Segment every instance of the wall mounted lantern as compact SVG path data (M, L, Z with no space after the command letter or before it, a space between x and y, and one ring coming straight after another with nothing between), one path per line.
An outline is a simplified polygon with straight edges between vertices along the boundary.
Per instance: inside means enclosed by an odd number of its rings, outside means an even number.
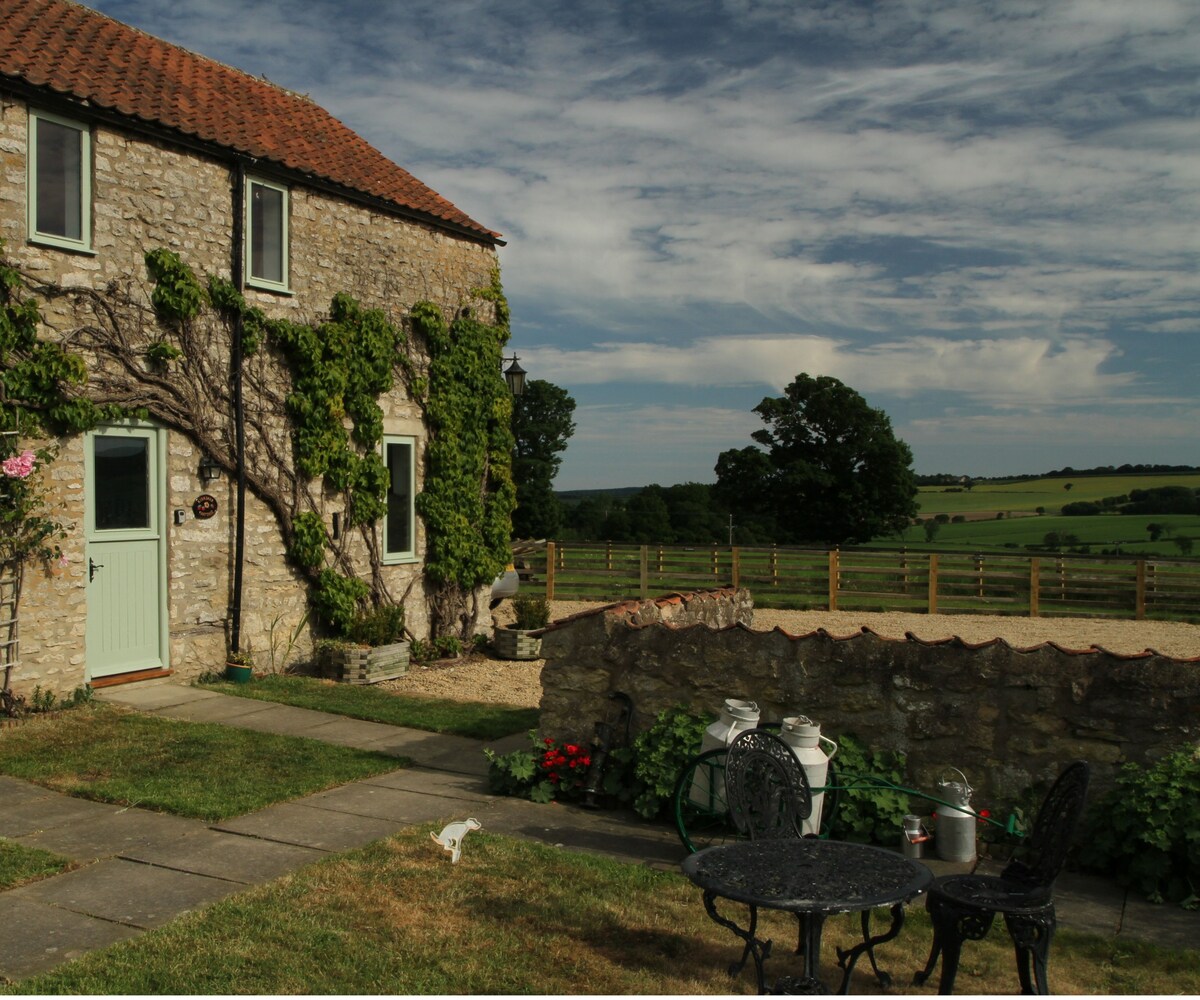
M505 362L511 362L510 366L503 370L503 375L511 393L515 396L521 396L524 391L527 373L519 364L519 358L515 355L511 358L501 358L501 365L502 369Z
M202 457L199 467L199 475L204 484L221 478L222 472L221 467L214 461L210 458Z

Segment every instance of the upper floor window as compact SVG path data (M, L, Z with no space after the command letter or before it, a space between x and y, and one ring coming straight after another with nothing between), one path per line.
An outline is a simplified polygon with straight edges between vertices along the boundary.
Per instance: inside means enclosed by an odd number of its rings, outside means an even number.
M389 484L387 494L387 512L384 519L383 532L384 536L383 559L386 563L415 560L414 523L415 467L415 438L386 435L383 442L383 458L389 474Z
M246 284L272 290L289 290L288 264L288 189L284 186L249 177L246 184Z
M29 116L28 169L28 200L29 232L31 240L75 250L91 250L91 133L86 125L48 113L31 111Z

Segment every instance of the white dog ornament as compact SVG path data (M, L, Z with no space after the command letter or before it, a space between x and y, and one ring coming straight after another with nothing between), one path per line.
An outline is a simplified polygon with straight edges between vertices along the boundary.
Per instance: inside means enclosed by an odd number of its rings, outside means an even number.
M430 834L432 839L450 853L452 863L457 863L461 857L462 842L468 832L482 828L480 822L474 818L467 819L450 823L438 835Z

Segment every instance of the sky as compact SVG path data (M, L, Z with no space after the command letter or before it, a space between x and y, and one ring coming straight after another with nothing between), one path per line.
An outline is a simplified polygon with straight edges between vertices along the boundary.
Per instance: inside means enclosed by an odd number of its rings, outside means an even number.
M888 414L919 472L993 476L1129 463L1200 464L1200 295L1200 5L1193 0L671 0L186 0L88 0L88 5L133 26L311 97L398 163L507 241L499 255L513 319L510 346L530 374L564 387L576 401L575 428L555 486L582 489L714 481L717 455L748 444L761 423L752 408L803 373L836 376Z

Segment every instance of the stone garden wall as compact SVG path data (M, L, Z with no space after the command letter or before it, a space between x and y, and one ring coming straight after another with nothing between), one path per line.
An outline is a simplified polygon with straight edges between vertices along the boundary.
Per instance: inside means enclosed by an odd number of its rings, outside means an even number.
M911 783L932 789L945 765L961 768L977 791L975 805L986 806L990 798L1019 796L1033 784L1053 778L1067 761L1081 757L1092 762L1095 789L1110 785L1121 763L1151 759L1179 743L1200 741L1200 662L1149 654L1125 657L1098 650L1069 651L1050 644L1019 650L1000 640L974 646L957 639L936 642L885 639L867 630L847 638L834 638L823 630L802 636L752 631L752 601L747 591L729 589L642 603L629 602L553 624L543 637L541 729L548 736L581 740L590 739L593 722L612 714L608 692L623 691L633 700L635 733L648 727L659 712L678 704L715 717L726 697L756 700L766 722L801 713L820 723L824 736L852 734L872 748L905 752Z

